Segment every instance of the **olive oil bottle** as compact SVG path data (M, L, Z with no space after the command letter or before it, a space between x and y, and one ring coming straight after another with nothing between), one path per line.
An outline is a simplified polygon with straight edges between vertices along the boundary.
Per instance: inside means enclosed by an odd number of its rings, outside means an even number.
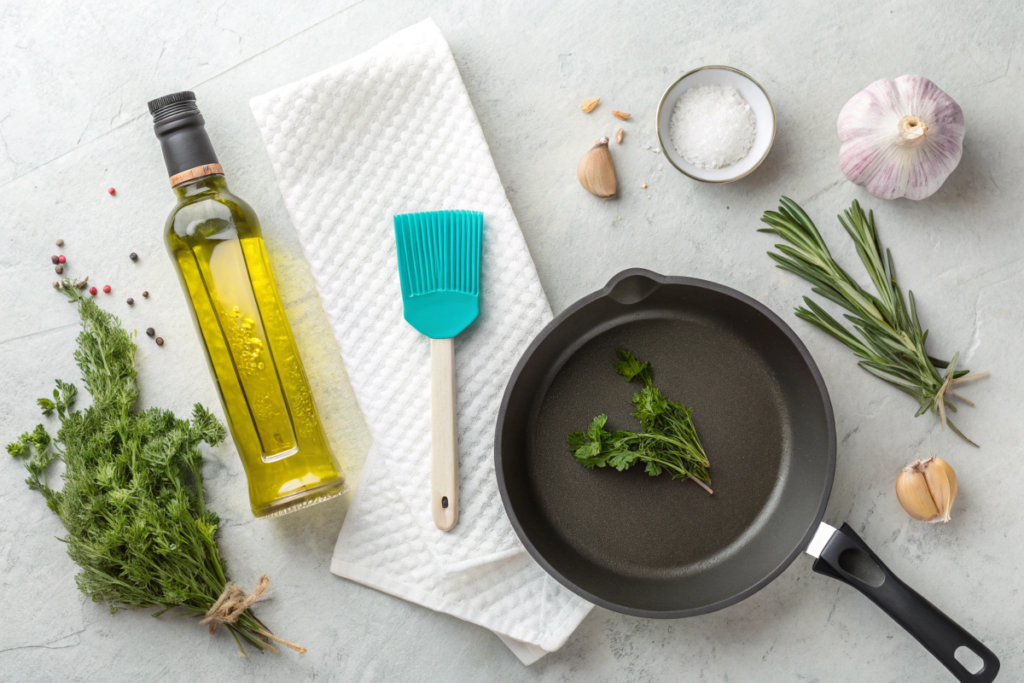
M285 312L273 276L256 214L243 200L231 193L205 130L205 123L192 92L179 92L148 103L177 202L167 221L164 238L182 285L216 383L232 436L246 472L253 515L263 517L286 513L342 493L344 478L329 448Z

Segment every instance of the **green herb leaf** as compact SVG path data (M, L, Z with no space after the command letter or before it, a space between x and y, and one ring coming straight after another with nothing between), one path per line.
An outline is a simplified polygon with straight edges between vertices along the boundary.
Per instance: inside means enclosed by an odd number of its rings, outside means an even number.
M620 350L616 353L621 360L615 364L617 371L628 381L631 381L638 376L644 384L648 385L652 384L650 364L646 362L640 363L631 352L624 350Z

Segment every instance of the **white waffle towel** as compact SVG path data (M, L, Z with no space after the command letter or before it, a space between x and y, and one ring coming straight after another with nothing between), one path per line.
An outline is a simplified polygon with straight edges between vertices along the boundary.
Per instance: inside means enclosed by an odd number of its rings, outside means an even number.
M523 237L502 186L486 142L449 47L434 22L428 19L400 32L366 52L332 68L251 100L252 108L374 442L338 540L331 567L332 573L493 630L526 665L561 647L592 607L549 577L523 549L503 510L494 475L493 439L499 402L512 369L532 338L552 317ZM430 511L430 342L404 322L392 221L394 214L445 209L476 210L485 215L480 319L456 339L457 407L461 509L458 524L448 533L435 528Z

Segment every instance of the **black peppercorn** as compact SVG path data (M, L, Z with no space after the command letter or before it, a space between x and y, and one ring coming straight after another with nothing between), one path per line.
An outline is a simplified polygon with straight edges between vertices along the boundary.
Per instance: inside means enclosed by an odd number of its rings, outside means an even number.
M59 264L59 256L55 255L54 255L52 256L51 257L51 262L54 264Z
M148 336L153 337L155 336L155 332L154 328L150 327L151 328L147 328L146 333Z
M62 265L58 263L55 267L55 272L58 274L62 274L63 270L63 265Z
M131 252L133 253L130 253L129 257L131 261L136 262L138 261L138 256L135 252Z
M143 291L142 295L144 298L148 298L149 296L149 295L148 291Z
M132 305L134 305L134 299L130 297L127 300L127 304L131 306Z
M59 239L57 240L56 241L56 246L61 247L65 244L64 243L63 239Z
M154 340L158 346L162 346L164 345L164 341L162 337L158 337Z

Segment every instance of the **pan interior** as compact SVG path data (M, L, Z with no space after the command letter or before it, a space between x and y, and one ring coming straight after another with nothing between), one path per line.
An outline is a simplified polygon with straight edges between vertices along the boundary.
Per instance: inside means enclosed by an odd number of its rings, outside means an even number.
M640 304L625 305L603 297L575 312L535 348L510 395L502 432L502 470L515 517L535 556L561 581L589 599L610 608L650 616L680 616L717 609L756 589L788 561L819 514L831 483L830 440L834 439L821 389L800 350L774 322L749 304L719 292L664 285ZM668 398L688 405L709 458L713 496L692 482L647 476L640 465L622 473L609 468L589 470L574 460L565 441L569 432L585 430L595 415L608 414L611 429L639 430L629 399L640 384L627 382L615 371L616 350L625 348L654 367L654 383Z
M623 323L588 340L557 372L531 422L532 456L526 464L537 502L555 532L582 556L621 575L640 578L686 576L717 565L750 527L777 502L771 495L780 488L791 441L787 407L773 371L751 342L716 323L696 317L654 317ZM623 473L610 468L587 469L572 458L565 441L570 431L585 431L595 414L609 415L608 429L640 430L630 400L640 383L628 383L613 368L617 349L627 349L653 366L655 385L671 400L681 401L694 411L694 420L711 464L712 495L694 483L647 475L640 464Z

